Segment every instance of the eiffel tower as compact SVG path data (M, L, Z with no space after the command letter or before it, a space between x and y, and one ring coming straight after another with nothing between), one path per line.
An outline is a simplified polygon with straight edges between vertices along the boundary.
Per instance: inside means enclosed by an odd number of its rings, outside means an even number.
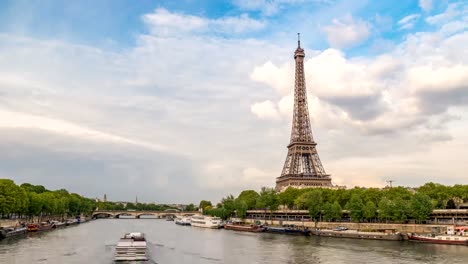
M294 109L290 144L287 146L288 152L281 176L276 179L276 191L283 191L290 186L296 188L310 188L315 187L332 188L331 177L325 171L322 165L316 149L317 144L313 139L309 116L307 100L307 94L304 73L304 60L305 54L300 45L300 36L298 32L298 46L294 54L295 64L295 79L294 102Z

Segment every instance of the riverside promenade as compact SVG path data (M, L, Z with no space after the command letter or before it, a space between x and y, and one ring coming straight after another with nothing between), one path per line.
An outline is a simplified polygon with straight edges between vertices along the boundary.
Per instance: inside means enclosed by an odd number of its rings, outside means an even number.
M273 225L291 225L302 226L310 228L330 229L334 229L340 226L344 226L351 230L394 230L395 232L408 233L427 233L438 232L442 233L447 231L447 227L454 225L444 224L406 224L384 223L366 223L344 222L317 222L317 226L314 221L298 221L276 220L252 219L244 219L245 222L254 224L257 221Z

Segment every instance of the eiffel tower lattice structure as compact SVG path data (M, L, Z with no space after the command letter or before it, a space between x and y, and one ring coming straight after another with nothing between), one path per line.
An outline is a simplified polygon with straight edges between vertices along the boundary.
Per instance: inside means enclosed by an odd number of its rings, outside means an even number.
M316 143L313 139L309 115L307 100L307 95L304 72L304 60L305 54L300 45L299 32L298 34L298 46L294 54L295 64L295 79L294 102L294 107L291 136L290 144L287 146L288 152L281 175L276 181L276 191L284 191L287 187L302 188L310 188L314 187L333 188L330 175L325 172L316 149Z

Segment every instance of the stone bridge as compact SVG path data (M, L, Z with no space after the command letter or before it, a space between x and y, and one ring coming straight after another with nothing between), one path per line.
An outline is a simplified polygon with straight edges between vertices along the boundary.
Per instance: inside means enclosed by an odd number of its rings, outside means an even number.
M142 216L153 216L157 218L176 217L181 216L185 216L200 215L201 213L197 211L181 211L173 209L169 209L164 211L151 211L123 210L113 211L115 210L97 210L92 213L92 218L100 218L104 217L111 218L119 218L119 216L132 216L136 218L140 218Z

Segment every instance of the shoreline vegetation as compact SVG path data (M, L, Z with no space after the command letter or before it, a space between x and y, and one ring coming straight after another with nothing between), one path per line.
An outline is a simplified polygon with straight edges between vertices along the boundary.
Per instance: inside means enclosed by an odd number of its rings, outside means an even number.
M283 192L277 193L271 188L263 187L259 193L253 190L243 190L236 199L232 194L225 197L214 207L210 201L202 200L199 207L203 209L203 214L216 216L226 219L234 216L242 219L246 217L248 210L262 210L268 215L279 209L308 210L310 219L316 222L341 222L345 212L350 222L388 223L407 223L410 219L413 223L425 224L434 209L456 209L460 205L468 202L468 185L457 184L452 186L448 186L430 182L416 188L397 187L377 188L369 188L357 187L350 189L341 189L335 190L318 188L296 189L290 187Z
M112 210L157 210L173 209L175 208L167 205L162 205L139 203L125 203L125 205L121 203L96 201L96 199L87 198L75 193L69 193L66 189L50 190L41 185L34 185L27 183L16 185L13 180L7 179L0 179L0 224L7 225L11 222L21 222L36 223L44 221L53 220L63 221L68 218L74 218L81 215L90 216L95 209Z
M349 222L386 223L407 223L409 219L414 223L422 224L426 223L433 209L456 209L460 204L468 203L468 185L457 184L452 186L448 186L430 182L416 188L396 187L382 189L357 187L350 189L340 189L336 190L317 188L301 189L289 188L278 194L271 188L264 187L258 192L251 190L244 190L236 197L228 195L213 207L211 201L202 200L197 208L193 203L185 206L184 211L194 211L199 208L203 210L203 214L215 216L225 219L233 217L245 218L248 210L263 210L267 216L279 209L308 210L311 221L318 222L341 222L345 212ZM11 179L0 179L0 216L3 221L10 220L19 220L29 222L40 222L46 220L60 220L81 215L89 216L95 210L141 210L162 211L175 208L168 205L137 203L104 202L84 197L75 193L70 193L64 189L52 191L47 189L43 186L26 183L17 186Z

